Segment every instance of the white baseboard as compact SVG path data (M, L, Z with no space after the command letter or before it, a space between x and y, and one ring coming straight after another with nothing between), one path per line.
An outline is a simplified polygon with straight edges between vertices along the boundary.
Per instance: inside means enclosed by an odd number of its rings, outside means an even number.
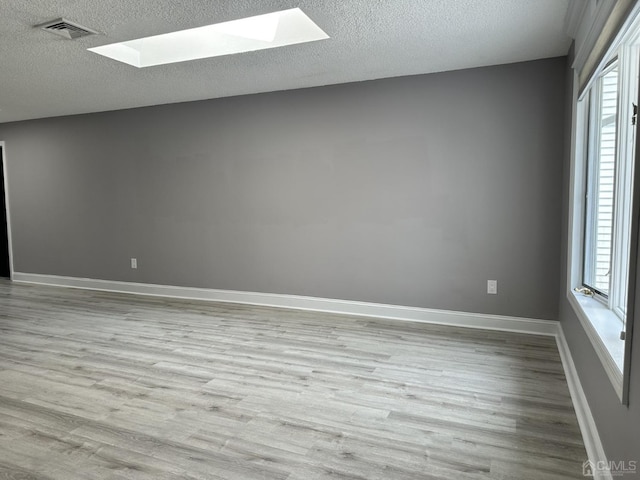
M197 288L171 286L57 276L14 272L13 282L37 284L162 297L236 303L332 313L403 321L427 323L452 326L551 336L555 337L589 460L596 465L606 465L606 457L597 430L560 323L556 321L450 311L372 303L290 295ZM611 480L611 475L607 472L597 472L599 480Z
M450 311L353 301L291 295L195 288L112 281L14 272L13 281L20 283L30 283L124 293L186 299L236 303L361 316L403 321L430 323L460 327L475 328L533 334L555 336L557 332L558 322L554 321Z
M598 433L596 425L583 389L574 363L561 325L559 324L557 329L556 340L561 359L573 404L583 439L588 458L596 468L593 477L598 480L612 480L612 476L609 470L603 467L608 466L606 455Z

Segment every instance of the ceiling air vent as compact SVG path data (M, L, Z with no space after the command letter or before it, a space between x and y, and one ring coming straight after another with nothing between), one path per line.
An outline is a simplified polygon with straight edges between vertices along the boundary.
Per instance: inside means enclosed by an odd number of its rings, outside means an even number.
M63 18L59 18L36 26L36 27L63 37L70 39L75 39L91 35L99 34L97 32L88 28L67 20Z

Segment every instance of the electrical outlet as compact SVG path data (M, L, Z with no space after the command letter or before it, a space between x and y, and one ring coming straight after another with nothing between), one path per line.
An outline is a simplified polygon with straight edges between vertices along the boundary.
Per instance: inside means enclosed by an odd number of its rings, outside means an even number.
M137 259L135 258L131 258L131 269L137 269Z
M497 294L497 280L488 280L487 283L487 294Z

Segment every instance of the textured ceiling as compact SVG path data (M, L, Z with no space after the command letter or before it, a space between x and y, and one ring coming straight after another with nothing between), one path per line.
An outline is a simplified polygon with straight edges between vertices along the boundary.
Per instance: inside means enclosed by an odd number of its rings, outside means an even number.
M571 0L194 0L0 0L0 122L99 111L340 83L515 62L563 55L567 53L570 42L563 29L565 14ZM327 40L275 49L141 69L119 63L86 51L90 47L281 10L298 6L332 38ZM71 41L32 27L60 16L98 31L103 34Z

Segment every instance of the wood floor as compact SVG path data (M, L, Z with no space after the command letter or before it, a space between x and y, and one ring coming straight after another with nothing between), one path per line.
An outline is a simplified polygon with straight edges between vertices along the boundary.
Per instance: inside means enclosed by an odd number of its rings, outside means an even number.
M0 479L285 479L292 480L341 479L582 479L582 464L586 456L555 342L552 338L226 304L179 301L49 287L17 285L0 280Z

